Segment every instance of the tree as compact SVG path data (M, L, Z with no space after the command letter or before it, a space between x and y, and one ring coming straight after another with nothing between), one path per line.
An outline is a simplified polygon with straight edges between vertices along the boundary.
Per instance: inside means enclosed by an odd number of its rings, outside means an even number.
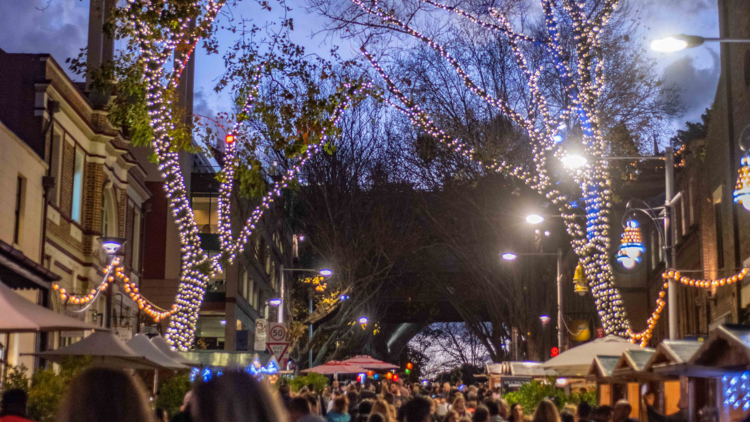
M214 126L234 136L224 145L216 145L221 138L209 124L204 126L206 152L223 149L221 170L216 177L220 180L219 215L221 254L210 259L201 247L198 228L190 205L178 158L179 150L196 151L191 135L194 116L187 116L176 104L175 92L185 66L200 42L209 53L217 53L215 18L227 4L226 0L189 1L185 0L154 1L134 0L114 10L107 26L117 38L125 40L125 46L115 62L106 64L100 69L85 69L83 55L73 62L74 69L95 75L92 90L112 93L114 81L119 94L109 106L110 117L115 124L126 127L136 145L150 145L165 181L164 186L180 236L181 250L180 283L174 305L167 313L170 317L166 340L179 349L187 350L193 342L195 325L209 276L222 272L222 262L231 262L242 252L264 212L284 190L293 185L302 166L314 155L327 148L329 138L337 133L336 124L345 109L358 99L366 87L361 82L347 74L347 62L335 67L321 58L307 55L303 48L289 41L289 33L293 28L293 20L283 17L277 32L266 31L268 38L259 36L266 27L228 21L227 30L239 33L238 41L225 56L227 73L218 83L217 90L228 89L236 100L237 111ZM239 228L231 225L231 199L236 179L243 193L257 198L257 205ZM266 148L280 151L292 161L287 169L278 168L274 163L260 161ZM246 122L262 122L265 130L258 135ZM271 10L269 2L258 1L262 9ZM285 2L279 1L282 10L286 10Z
M420 369L423 377L431 378L443 372L448 372L453 369L467 365L482 368L489 360L490 354L476 335L462 323L435 323L414 337L410 343L408 348L418 351L420 355L427 357L426 362L422 362Z
M634 48L624 46L632 33L623 19L626 15L615 13L621 2L617 0L590 1L540 0L543 17L539 26L531 25L521 2L461 3L461 7L432 0L393 2L351 0L347 2L312 2L312 7L331 18L330 30L349 33L360 40L362 53L389 94L384 101L408 117L421 131L454 151L457 157L477 162L485 171L517 176L561 212L574 250L580 256L605 332L635 339L642 335L631 330L611 269L609 229L613 195L609 166L599 158L609 154L612 146L607 137L609 130L621 123L634 132L645 122L653 128L661 118L677 111L674 92L664 88L647 62L633 57ZM531 160L512 152L515 144L490 143L472 128L474 116L487 123L501 116L510 123L530 150ZM589 160L582 170L560 171L556 162L569 151L581 148ZM411 72L403 73L402 61L408 62ZM429 90L417 84L421 80Z

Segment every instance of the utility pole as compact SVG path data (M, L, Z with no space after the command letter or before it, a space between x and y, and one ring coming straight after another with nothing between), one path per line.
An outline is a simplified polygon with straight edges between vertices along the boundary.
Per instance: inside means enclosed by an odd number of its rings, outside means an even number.
M673 148L670 146L665 149L665 179L666 184L665 203L664 233L665 237L665 254L666 270L675 270L677 264L676 260L674 208L672 202L674 195L674 157ZM675 280L669 279L668 298L669 340L678 340L677 320L678 316L677 291L678 285Z
M557 273L556 277L557 283L557 305L558 310L557 314L558 326L558 348L561 353L563 351L564 339L563 302L562 273L562 250L558 247L557 254Z

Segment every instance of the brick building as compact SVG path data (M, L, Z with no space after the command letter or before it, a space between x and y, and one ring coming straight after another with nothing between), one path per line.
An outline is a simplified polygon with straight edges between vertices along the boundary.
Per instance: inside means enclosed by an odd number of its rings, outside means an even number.
M123 253L127 276L138 283L141 277L143 214L143 203L151 196L145 185L145 173L129 150L129 141L120 130L109 125L106 111L91 102L81 84L74 83L49 54L10 54L0 50L0 122L19 139L37 156L44 170L40 175L38 169L29 180L25 193L24 214L38 207L43 211L34 213L35 224L39 227L39 247L24 246L41 265L59 277L58 284L69 292L79 294L87 292L102 281L108 258L97 241L103 235L127 238ZM136 327L137 306L125 295L119 293L115 286L112 326L126 338ZM59 295L53 295L49 306L72 317L103 325L104 300L98 300L85 311L60 300ZM81 333L69 333L50 341L50 348L68 342L70 338L80 337ZM32 223L24 218L24 236L32 236ZM43 176L46 197L40 193ZM29 173L34 166L25 166Z

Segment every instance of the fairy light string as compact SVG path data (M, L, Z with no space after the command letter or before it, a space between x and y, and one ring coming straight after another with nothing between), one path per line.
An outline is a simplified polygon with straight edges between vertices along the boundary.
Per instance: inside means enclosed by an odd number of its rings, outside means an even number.
M676 281L687 287L694 287L706 290L713 290L719 287L728 286L742 281L747 275L750 270L749 268L743 268L740 272L728 277L719 279L695 279L687 277L681 275L680 271L667 271L662 274L663 283L656 300L656 307L647 321L647 326L645 330L641 332L633 332L630 328L627 333L632 343L640 342L641 347L645 347L652 336L655 327L659 320L661 312L667 304L664 298L669 288L669 281L672 280Z

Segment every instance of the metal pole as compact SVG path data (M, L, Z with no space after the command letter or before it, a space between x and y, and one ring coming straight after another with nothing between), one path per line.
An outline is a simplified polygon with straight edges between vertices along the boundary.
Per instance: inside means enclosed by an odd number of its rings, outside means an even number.
M666 270L674 270L676 267L676 256L674 224L672 220L673 214L672 198L674 197L674 154L671 146L665 149L665 180L666 184L664 230L665 240L665 256ZM677 340L679 336L677 322L678 316L677 309L678 305L677 294L677 284L675 280L670 279L668 291L668 304L669 340Z
M105 328L111 328L112 312L112 298L113 282L107 281L108 285L106 290L105 315Z
M283 263L280 266L280 298L281 302L279 305L277 314L278 316L278 322L280 323L284 322L284 317L283 317L285 305L286 305L286 301L284 295L284 276L285 272Z
M313 351L312 347L313 331L313 324L311 321L309 329L309 368L313 368ZM313 312L313 297L311 292L309 302L309 309L311 316Z
M564 330L563 313L563 294L561 272L562 274L562 250L558 248L557 253L557 306L558 310L557 314L558 326L558 348L561 353L563 350L564 339L564 335L563 328Z

